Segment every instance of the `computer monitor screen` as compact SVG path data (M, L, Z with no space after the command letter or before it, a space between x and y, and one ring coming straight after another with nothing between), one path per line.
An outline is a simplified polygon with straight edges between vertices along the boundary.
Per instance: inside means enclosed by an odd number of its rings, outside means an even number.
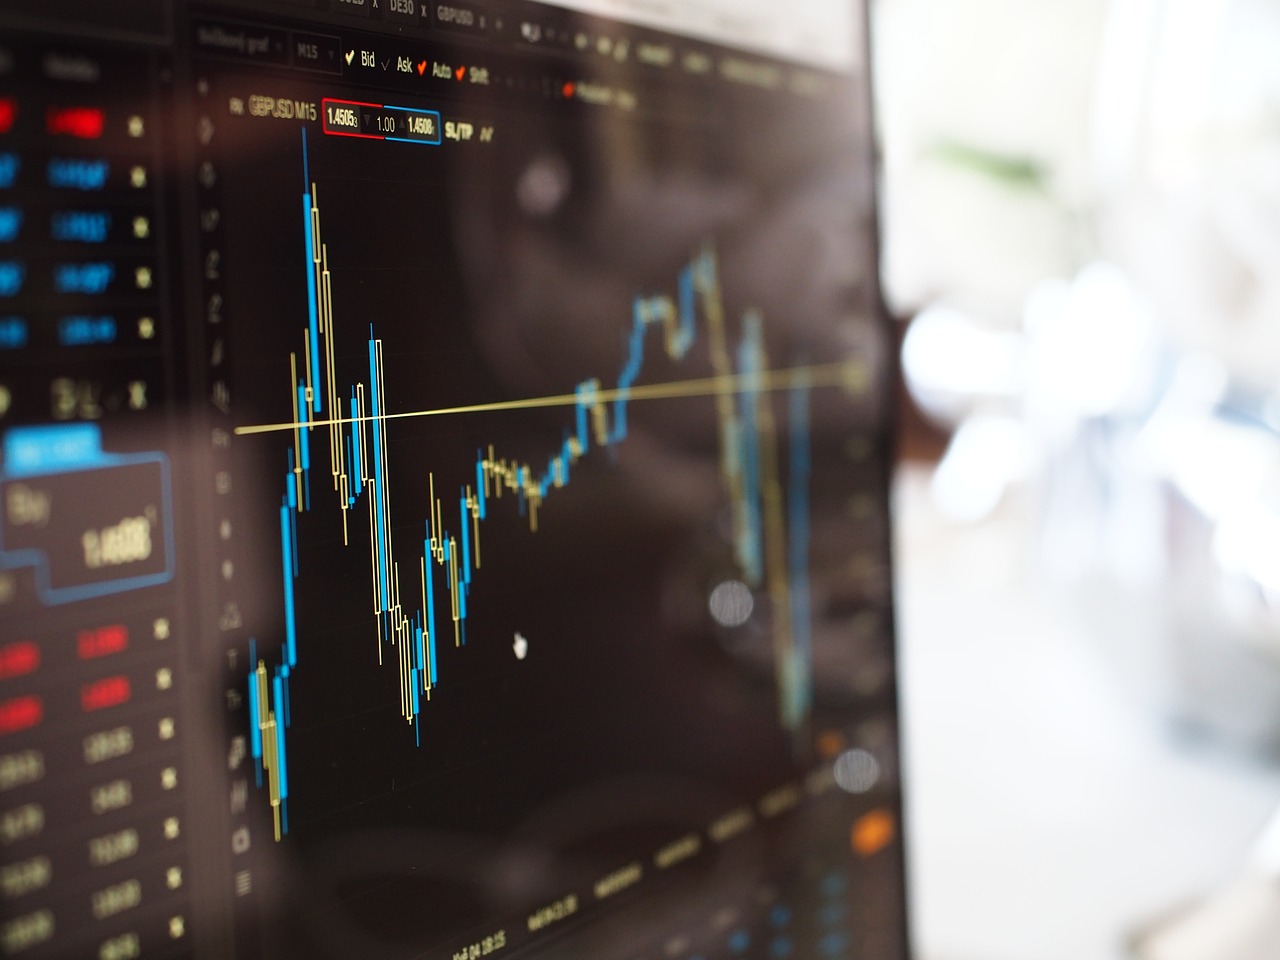
M474 958L902 958L906 953L887 498L892 346L879 304L865 10L854 4L359 0L4 2L0 18L0 954L17 957Z

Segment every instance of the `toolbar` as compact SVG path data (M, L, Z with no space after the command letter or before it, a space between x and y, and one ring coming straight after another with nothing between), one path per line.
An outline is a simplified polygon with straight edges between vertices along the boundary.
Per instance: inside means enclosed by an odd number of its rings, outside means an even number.
M558 92L568 100L564 84L582 84L588 89L610 86L621 94L607 98L616 105L631 106L640 101L640 91L673 83L724 83L807 98L821 97L831 90L832 77L818 71L660 35L599 30L566 22L510 21L458 7L448 17L456 33L424 33L419 40L404 30L393 36L365 31L347 31L339 21L326 31L313 23L300 30L199 17L191 27L195 48L204 55L282 69L340 77L346 82L365 83L408 92L474 96L499 91L535 90L546 95Z

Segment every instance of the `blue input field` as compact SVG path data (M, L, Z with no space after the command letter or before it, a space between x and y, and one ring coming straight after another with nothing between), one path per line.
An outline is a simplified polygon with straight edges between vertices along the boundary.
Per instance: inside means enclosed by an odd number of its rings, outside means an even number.
M27 343L29 336L26 319L18 316L10 315L8 316L0 317L0 349L6 349L10 350L23 348Z
M441 118L438 111L387 105L383 105L382 110L386 112L404 113L403 124L408 136L385 136L387 141L406 142L433 145L441 145Z
M102 211L66 211L53 214L51 221L51 237L56 241L101 244L108 240L112 219L110 213Z
M90 262L88 263L62 264L56 266L54 276L55 288L58 293L99 295L105 292L115 276L115 266L108 262Z
M0 208L0 242L12 242L16 240L22 223L23 217L22 211L15 207Z
M109 171L109 161L102 159L54 158L49 161L46 170L47 181L50 187L90 191L97 191L105 189Z
M0 297L9 297L17 295L21 290L25 277L25 267L17 261L0 261Z
M117 337L117 323L115 317L108 315L76 315L60 318L58 325L58 333L59 343L64 346L83 346L115 343Z

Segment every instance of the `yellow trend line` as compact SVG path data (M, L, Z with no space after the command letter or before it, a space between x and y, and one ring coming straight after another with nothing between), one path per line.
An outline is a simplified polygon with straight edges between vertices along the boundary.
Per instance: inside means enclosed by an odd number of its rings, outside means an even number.
M592 398L599 402L609 402L617 399L640 400L711 396L722 391L733 393L783 391L795 386L822 387L842 386L852 391L865 390L868 372L865 362L853 359L834 363L778 369L754 374L734 374L595 391ZM380 414L378 419L384 420L578 405L582 398L579 394L571 393L523 399L395 413ZM234 433L241 436L290 431L297 429L372 422L374 416L365 416L262 424L234 427Z

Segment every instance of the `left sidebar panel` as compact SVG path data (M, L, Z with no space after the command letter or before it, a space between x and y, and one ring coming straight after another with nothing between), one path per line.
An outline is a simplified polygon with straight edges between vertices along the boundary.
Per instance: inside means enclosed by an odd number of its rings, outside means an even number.
M183 535L179 343L169 256L173 226L164 213L166 182L161 60L155 50L100 47L9 33L0 42L0 956L167 957L190 953L193 934L188 808L193 760L185 695L191 686L194 619L184 599L191 587Z

